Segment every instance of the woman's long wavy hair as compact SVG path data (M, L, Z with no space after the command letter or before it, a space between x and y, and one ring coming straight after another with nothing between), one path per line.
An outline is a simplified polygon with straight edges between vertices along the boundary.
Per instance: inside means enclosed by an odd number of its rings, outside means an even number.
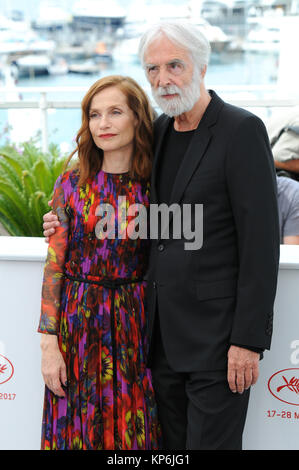
M65 170L76 153L79 159L73 167L79 170L79 186L84 185L89 178L94 176L102 167L103 155L103 151L95 145L89 127L89 113L91 102L94 96L101 91L109 87L116 87L123 92L127 99L127 103L129 107L134 113L137 119L130 173L130 177L141 180L149 180L151 171L152 163L153 125L154 113L147 96L141 87L132 78L123 76L114 75L102 78L93 84L86 94L82 101L81 107L82 111L82 124L77 134L76 139L77 147L69 156L66 162Z

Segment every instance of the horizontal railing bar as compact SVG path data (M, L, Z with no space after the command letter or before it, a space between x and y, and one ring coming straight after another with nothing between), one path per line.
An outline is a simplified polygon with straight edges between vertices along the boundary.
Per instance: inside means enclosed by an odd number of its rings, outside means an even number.
M39 109L40 107L40 102L38 101L9 101L5 102L0 102L0 109L10 109L15 108L13 109L31 108L35 108ZM46 108L49 109L73 109L80 108L82 104L78 101L54 101L56 102L50 101L46 101Z
M245 100L241 99L236 100L232 99L233 100L227 100L230 104L242 107L256 107L260 108L289 107L299 105L299 99L296 100L292 99L287 100L271 99L264 100L250 99ZM7 101L5 102L0 102L0 109L20 109L24 108L39 109L40 107L40 101ZM81 109L81 101L57 101L47 100L44 105L46 109ZM154 104L155 108L157 106Z
M69 87L71 86L61 87L20 87L16 86L18 87L0 87L0 93L12 92L17 93L19 92L24 93L48 93L55 92L61 93L70 92L75 92L79 91L79 92L88 90L89 87L83 86L75 86Z
M79 86L41 87L18 87L0 87L0 92L11 92L34 93L44 93L59 92L57 93L74 92L79 91L79 92L88 90L90 88L87 86ZM235 91L233 92L242 91L273 91L277 90L277 85L218 85L211 88L216 90L229 91Z
M278 107L287 107L299 105L299 97L297 100L291 99L287 100L289 99L282 100L276 99L258 100L256 99L252 100L248 99L244 100L241 99L237 100L227 100L227 99L224 101L228 102L233 105L243 107L263 107L267 108Z
M14 109L29 108L37 108L37 110L40 106L38 101L21 101L23 102L17 101L9 101L5 102L0 102L0 109L11 109L16 108Z

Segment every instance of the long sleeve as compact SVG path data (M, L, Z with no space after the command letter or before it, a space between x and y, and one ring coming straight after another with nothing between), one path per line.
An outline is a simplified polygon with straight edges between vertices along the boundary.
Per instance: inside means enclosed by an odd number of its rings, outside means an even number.
M272 330L273 305L275 296L279 261L279 229L276 184L276 180L272 155L264 125L258 117L248 117L241 122L232 140L227 159L227 167L228 187L234 216L236 223L239 257L239 272L237 300L231 337L231 344L243 344L253 347L270 349Z
M60 222L60 226L56 228L55 234L51 235L48 250L47 257L44 269L43 285L42 286L41 313L38 332L49 334L56 334L59 332L60 304L61 291L63 280L64 264L68 246L68 240L69 220L65 208L65 201L63 188L61 184L61 175L57 180L54 187L53 204L53 210L56 214Z

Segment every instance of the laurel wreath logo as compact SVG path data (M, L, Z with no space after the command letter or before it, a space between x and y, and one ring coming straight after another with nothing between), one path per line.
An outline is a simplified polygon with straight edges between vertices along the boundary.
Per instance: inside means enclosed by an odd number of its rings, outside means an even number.
M6 369L7 369L7 365L3 364L2 366L0 363L0 372L1 374L5 373Z
M277 388L277 392L280 392L283 388L287 387L288 389L289 390L298 394L299 394L299 379L295 377L292 377L288 383L287 379L283 376L282 377L285 382L285 384Z

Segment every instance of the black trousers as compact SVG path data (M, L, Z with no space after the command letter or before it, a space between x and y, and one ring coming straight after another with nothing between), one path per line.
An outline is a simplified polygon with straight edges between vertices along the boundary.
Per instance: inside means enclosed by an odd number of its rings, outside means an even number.
M164 449L173 450L242 450L242 437L248 405L249 395L249 389L240 394L231 392L228 385L226 371L222 370L214 371L202 371L186 373L174 372L169 365L164 351L158 319L158 315L156 315L154 334L152 338L150 364L152 372L153 383L162 431Z

